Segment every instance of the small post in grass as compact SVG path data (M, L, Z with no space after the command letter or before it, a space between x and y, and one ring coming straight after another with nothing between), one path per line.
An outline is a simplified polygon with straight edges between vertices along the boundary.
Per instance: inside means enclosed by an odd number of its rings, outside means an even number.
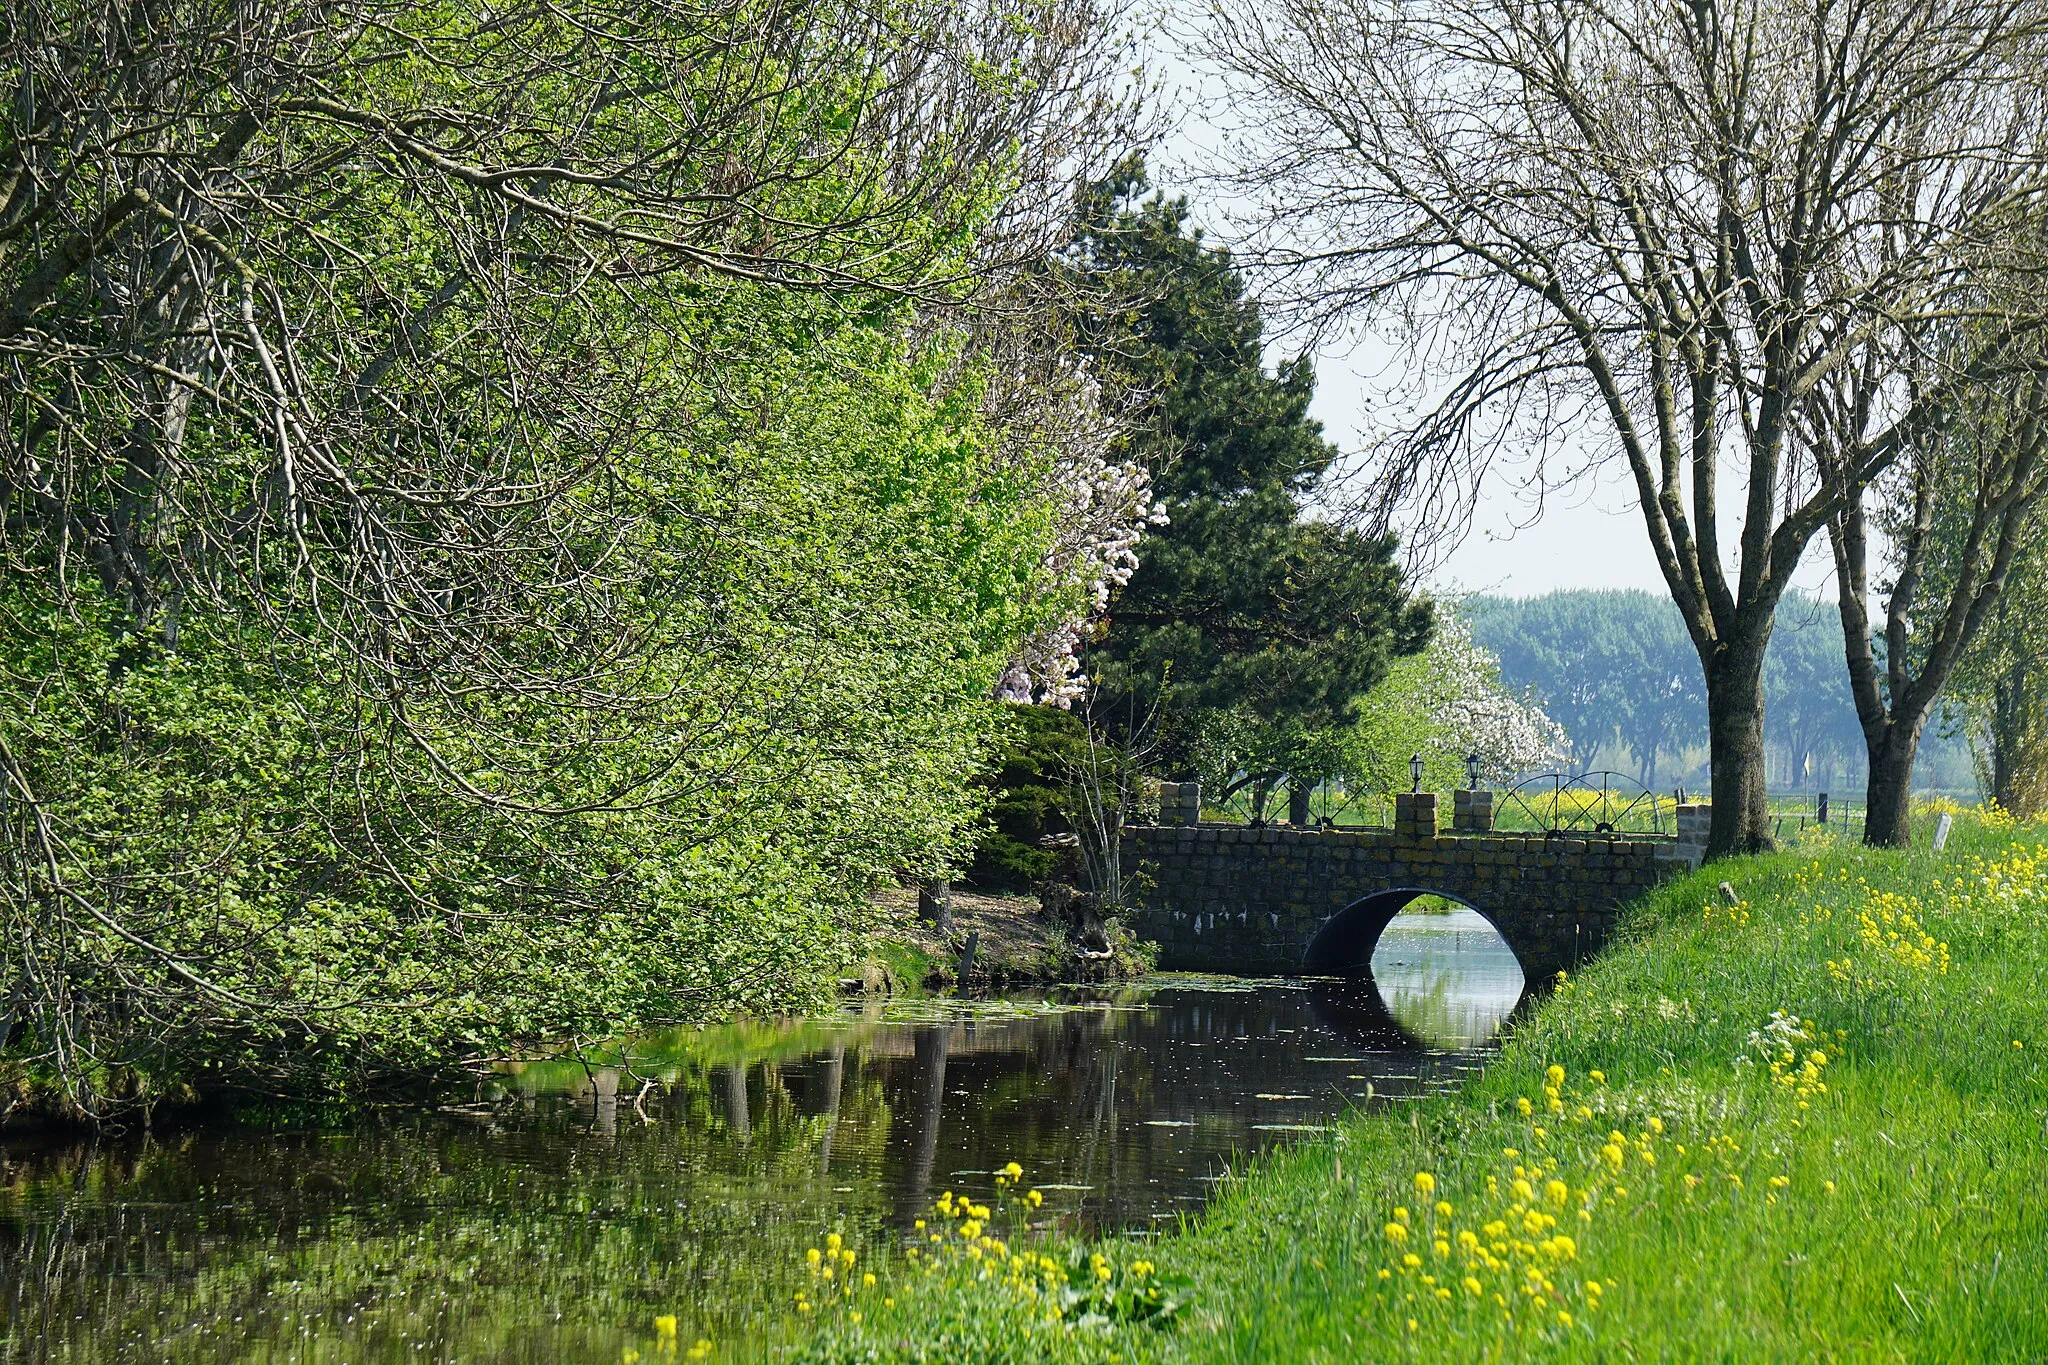
M1939 817L1933 837L1932 845L1933 851L1943 851L1953 825L1953 819L1951 814L1944 812Z

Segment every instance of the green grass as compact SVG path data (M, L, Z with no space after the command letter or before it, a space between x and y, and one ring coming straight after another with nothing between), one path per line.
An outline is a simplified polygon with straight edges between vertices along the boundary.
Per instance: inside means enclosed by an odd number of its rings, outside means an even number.
M1618 944L1533 1013L1485 1073L1459 1093L1355 1118L1327 1142L1279 1154L1230 1182L1205 1214L1174 1237L1077 1249L1029 1233L1022 1266L962 1237L956 1219L920 1260L872 1266L881 1283L805 1309L808 1360L1348 1361L1365 1359L2038 1360L2048 1357L2048 836L1963 820L1946 854L1822 846L1714 865L1635 906ZM1713 891L1727 879L1744 900L1728 908Z

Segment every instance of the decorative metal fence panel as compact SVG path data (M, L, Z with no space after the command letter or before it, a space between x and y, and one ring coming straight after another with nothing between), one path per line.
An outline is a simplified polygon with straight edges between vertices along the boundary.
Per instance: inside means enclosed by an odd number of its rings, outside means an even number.
M1619 833L1674 834L1676 796L1660 796L1625 774L1610 770L1574 774L1550 773L1527 778L1505 791L1496 806L1496 827L1504 831L1522 830L1560 836Z

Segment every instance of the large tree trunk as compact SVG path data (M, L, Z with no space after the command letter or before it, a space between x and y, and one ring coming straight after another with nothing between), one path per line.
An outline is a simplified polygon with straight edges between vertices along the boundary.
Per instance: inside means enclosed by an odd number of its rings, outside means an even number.
M1773 846L1767 796L1762 665L1769 634L1768 624L1752 638L1726 641L1711 658L1705 672L1709 716L1711 816L1707 858L1767 850Z
M1907 847L1910 842L1910 804L1914 766L1924 726L1925 712L1904 721L1887 723L1879 730L1865 735L1869 770L1866 792L1866 820L1864 842L1873 847Z

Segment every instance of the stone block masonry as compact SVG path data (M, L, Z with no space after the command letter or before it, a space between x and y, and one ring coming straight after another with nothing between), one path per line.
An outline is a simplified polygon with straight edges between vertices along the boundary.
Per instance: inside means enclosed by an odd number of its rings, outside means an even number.
M1679 840L1609 835L1582 838L1498 833L1438 834L1433 793L1397 795L1394 830L1325 830L1214 825L1135 826L1125 829L1124 865L1148 872L1151 889L1130 923L1139 937L1159 943L1161 968L1259 975L1341 971L1365 961L1387 922L1418 893L1436 893L1469 905L1494 924L1534 980L1574 966L1604 946L1623 903L1698 864L1705 826L1704 805L1681 809Z

